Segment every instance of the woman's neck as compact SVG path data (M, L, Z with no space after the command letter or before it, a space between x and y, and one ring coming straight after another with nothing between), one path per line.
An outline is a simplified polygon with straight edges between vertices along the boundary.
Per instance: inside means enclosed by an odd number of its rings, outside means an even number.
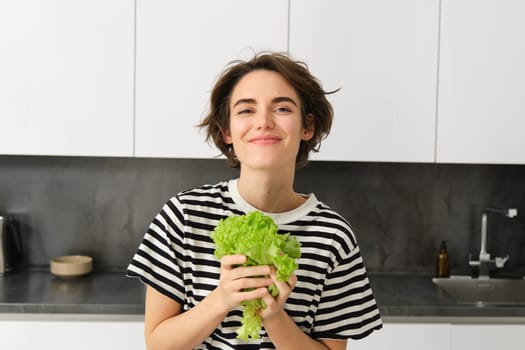
M243 170L242 167L238 184L238 190L243 199L256 208L262 211L272 213L280 213L292 210L304 203L306 199L302 196L296 193L293 188L294 176L294 172L286 174L286 172L274 173L266 171Z

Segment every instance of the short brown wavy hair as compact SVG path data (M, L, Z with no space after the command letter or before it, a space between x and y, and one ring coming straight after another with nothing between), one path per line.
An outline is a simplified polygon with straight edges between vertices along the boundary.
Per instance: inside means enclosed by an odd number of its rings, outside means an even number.
M314 125L314 134L310 140L301 142L296 160L296 169L307 164L310 151L318 152L322 141L329 133L332 124L333 114L333 108L325 96L337 91L325 91L318 80L310 73L306 64L300 61L294 61L285 54L264 52L257 54L249 61L239 60L231 62L218 78L211 92L209 112L198 126L206 130L206 142L212 141L216 146L227 158L232 167L239 168L240 164L231 145L224 142L223 135L224 131L229 129L230 115L230 101L233 90L242 77L255 70L266 70L273 71L281 75L296 91L300 99L303 127Z

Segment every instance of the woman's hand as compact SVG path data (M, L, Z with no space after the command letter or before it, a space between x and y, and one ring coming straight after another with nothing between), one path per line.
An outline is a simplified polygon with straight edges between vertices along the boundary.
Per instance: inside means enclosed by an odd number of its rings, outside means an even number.
M242 255L228 255L221 258L221 263L219 283L216 289L220 301L223 305L225 313L238 306L244 301L260 298L268 294L267 287L274 283L274 277L265 277L272 274L270 267L266 265L245 267L239 266L246 262L246 256Z
M262 309L259 314L263 320L267 320L274 316L281 311L287 299L291 293L297 282L297 276L292 274L287 282L278 280L276 274L276 270L274 266L270 266L270 276L274 284L278 287L279 293L275 298L266 290L262 298L266 305L266 308Z

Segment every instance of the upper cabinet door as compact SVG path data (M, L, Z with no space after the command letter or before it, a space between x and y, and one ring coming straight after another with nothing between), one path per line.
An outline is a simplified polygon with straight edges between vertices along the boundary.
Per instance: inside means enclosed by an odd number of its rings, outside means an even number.
M283 0L258 1L227 0L159 1L137 1L136 124L135 136L136 144L135 155L139 157L160 157L207 158L217 156L219 151L205 143L203 134L196 126L205 115L212 86L218 75L230 61L241 58L251 58L256 51L269 50L285 52L287 48L288 4Z
M516 0L442 0L442 14L439 83L437 161L457 163L508 163L525 164L525 20L525 1Z
M0 154L100 156L133 156L133 60L134 6L132 1L124 0L100 0L68 1L50 0L0 1L0 131Z
M290 13L290 54L307 62L313 74L322 81L325 90L342 89L329 97L333 104L335 115L331 134L323 143L319 154L312 159L362 161L431 162L435 160L435 133L439 0L375 0L371 1L341 0L326 1L318 0L291 0Z

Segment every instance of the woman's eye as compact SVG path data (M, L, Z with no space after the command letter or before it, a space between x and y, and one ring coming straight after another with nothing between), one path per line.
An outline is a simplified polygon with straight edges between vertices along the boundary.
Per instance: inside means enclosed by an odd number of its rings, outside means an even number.
M281 106L279 107L278 107L274 110L278 113L287 113L291 112L291 109L287 107Z
M250 114L252 111L249 109L244 109L237 112L238 115L243 115Z

